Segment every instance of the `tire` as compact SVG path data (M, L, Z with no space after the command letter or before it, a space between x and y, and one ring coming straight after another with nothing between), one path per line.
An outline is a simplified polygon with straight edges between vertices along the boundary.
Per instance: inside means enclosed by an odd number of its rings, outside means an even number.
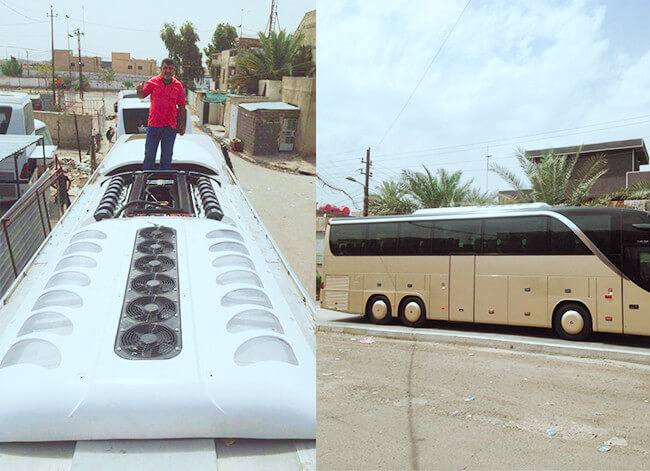
M426 309L424 304L420 298L414 296L410 296L403 299L400 305L398 313L402 324L409 327L422 327L426 321Z
M390 301L385 295L375 295L368 300L366 308L366 315L371 323L381 325L385 325L392 322L392 314Z
M556 308L553 317L553 326L559 337L568 340L586 340L592 333L592 319L588 310L583 305L576 303L568 303Z

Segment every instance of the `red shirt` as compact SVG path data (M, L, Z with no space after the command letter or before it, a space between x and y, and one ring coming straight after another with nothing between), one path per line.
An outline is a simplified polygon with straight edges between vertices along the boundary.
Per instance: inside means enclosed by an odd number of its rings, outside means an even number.
M186 106L186 99L182 83L173 76L171 84L166 85L163 81L162 76L158 75L148 80L143 89L145 97L151 94L151 104L148 121L148 126L161 127L169 126L176 130L177 126L177 118L178 110L177 106Z

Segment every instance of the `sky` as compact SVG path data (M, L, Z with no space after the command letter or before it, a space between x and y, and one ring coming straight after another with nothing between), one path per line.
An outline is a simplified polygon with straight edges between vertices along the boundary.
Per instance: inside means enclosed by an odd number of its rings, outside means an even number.
M398 178L402 169L421 170L424 164L430 169L462 170L464 182L472 179L476 187L493 192L510 188L496 174L490 173L486 184L486 153L493 155L489 161L520 172L514 154L518 146L527 150L639 138L650 139L650 36L647 32L650 2L643 0L570 0L562 1L472 0L462 16L467 0L411 0L403 3L381 0L327 0L318 2L317 55L317 167L319 176L330 185L347 191L354 198L356 208L346 195L318 183L318 204L346 205L355 210L362 206L362 185L345 180L348 175L360 181L361 158L370 147L373 163L371 187L385 180ZM460 19L436 58L436 53L460 15Z
M201 50L207 46L216 26L224 21L238 28L241 23L243 36L256 37L258 32L265 30L271 7L271 0L240 0L140 1L112 0L108 1L38 0L23 1L13 0L0 0L0 59L11 55L26 58L25 48L29 48L29 60L50 60L51 36L49 14L51 3L57 16L54 23L54 49L68 49L67 28L71 31L78 27L85 32L82 41L82 55L98 56L110 60L110 52L130 52L133 58L161 60L168 54L160 38L160 31L165 21L179 26L186 21L192 21L199 33ZM280 27L293 33L306 12L315 9L315 0L278 0L278 18ZM70 39L70 48L77 51L76 37Z

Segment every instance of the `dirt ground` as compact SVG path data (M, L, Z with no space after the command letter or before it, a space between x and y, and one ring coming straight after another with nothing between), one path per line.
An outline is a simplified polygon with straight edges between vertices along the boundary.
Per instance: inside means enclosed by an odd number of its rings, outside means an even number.
M319 333L317 378L318 424L317 442L318 468L324 470L423 469L648 469L650 456L650 370L647 366L500 350L376 338L366 344L348 334ZM607 444L612 447L610 451L596 451Z

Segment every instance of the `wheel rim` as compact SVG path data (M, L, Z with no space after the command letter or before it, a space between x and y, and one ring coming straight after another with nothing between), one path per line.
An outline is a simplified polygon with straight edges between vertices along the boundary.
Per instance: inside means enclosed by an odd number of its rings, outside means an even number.
M404 316L408 321L412 322L416 322L420 318L421 314L421 309L419 304L414 301L407 303L404 309Z
M382 300L378 300L373 303L372 308L372 312L373 316L377 319L383 319L387 316L388 312L388 308L386 303Z
M583 330L584 326L584 320L582 316L578 311L573 310L569 310L562 314L561 321L561 325L564 330L569 334L578 334Z

